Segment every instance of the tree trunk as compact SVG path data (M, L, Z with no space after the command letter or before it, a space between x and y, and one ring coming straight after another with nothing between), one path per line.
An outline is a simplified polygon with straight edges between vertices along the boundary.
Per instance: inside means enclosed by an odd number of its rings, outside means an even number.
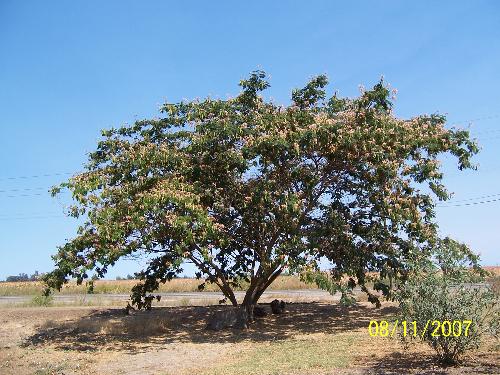
M249 288L246 292L244 299L242 303L247 312L249 322L252 322L254 319L253 313L254 307L256 303L255 300L255 296L257 292L257 290L258 286L263 282L259 279L255 279L255 282L252 281Z
M251 282L249 287L246 292L244 299L240 307L245 312L241 314L237 313L238 310L230 310L234 312L227 315L215 316L213 318L209 323L209 327L213 329L220 329L220 327L236 326L241 327L245 324L241 323L245 321L249 323L254 321L254 308L260 298L265 291L281 273L283 269L279 268L266 277L254 277ZM234 294L232 290L227 283L217 283L217 284L225 296L231 301L232 305L236 307L238 304ZM235 318L236 314L239 318Z
M248 322L253 322L254 320L254 304L250 304L248 305L244 305L243 307L245 308L247 315Z
M259 278L255 279L255 282L252 281L249 288L246 293L244 300L242 304L245 308L247 312L249 321L251 323L254 319L254 308L260 298L265 291L281 273L283 269L279 268L272 273L268 278Z
M280 269L275 270L269 278L257 291L254 296L253 302L254 306L258 301L267 288L271 285L282 272L282 268L278 268Z

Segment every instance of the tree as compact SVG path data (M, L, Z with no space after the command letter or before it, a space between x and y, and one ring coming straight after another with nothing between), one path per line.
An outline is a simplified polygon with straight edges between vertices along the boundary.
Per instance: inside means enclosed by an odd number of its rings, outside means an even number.
M8 276L6 279L7 282L17 282L26 281L30 281L30 277L25 273L20 273L19 275L15 276Z
M43 277L43 272L42 274L37 271L35 271L31 276L27 276L29 275L25 273L20 273L19 275L15 276L8 276L6 279L7 282L12 282L31 281L36 281Z
M72 192L75 201L69 215L87 217L75 238L60 247L54 258L57 268L44 278L50 288L59 288L71 276L82 282L93 269L102 277L119 258L132 256L145 257L150 263L138 276L141 281L133 288L132 301L140 308L150 308L156 288L182 272L182 262L190 262L197 267L201 290L206 283L215 283L234 306L238 304L232 289L243 282L249 283L243 303L251 318L254 306L268 286L286 269L295 272L314 265L321 257L332 261L334 278L340 283L342 274L350 276L349 285L365 285L367 272L376 271L397 276L404 273L405 261L412 252L418 251L435 237L434 206L431 191L440 199L447 199L437 158L442 152L456 155L460 169L472 167L470 158L478 150L466 131L446 129L444 115L418 116L408 120L398 118L393 114L390 89L381 81L355 98L326 97L327 77L314 77L304 88L292 91L292 104L283 106L264 100L259 93L270 86L263 72L257 70L239 84L243 88L239 96L226 100L210 99L162 105L162 118L138 121L132 125L104 131L95 151L91 153L85 170L52 190L54 195L64 188ZM428 194L421 190L422 186L430 188Z

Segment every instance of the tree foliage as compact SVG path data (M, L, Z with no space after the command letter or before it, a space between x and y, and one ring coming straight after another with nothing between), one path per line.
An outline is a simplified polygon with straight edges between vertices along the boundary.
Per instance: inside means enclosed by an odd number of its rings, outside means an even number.
M243 305L253 306L265 290L283 270L297 271L313 267L320 258L327 258L333 266L332 277L340 282L341 275L349 275L351 284L365 285L367 272L377 271L397 277L405 269L406 259L435 238L434 203L430 191L440 199L446 199L448 194L441 182L442 175L437 158L442 152L456 155L459 169L471 167L470 157L478 150L466 131L446 129L444 116L437 114L401 119L394 115L390 89L381 81L355 98L326 97L327 76L314 77L304 88L293 91L291 105L283 106L265 100L259 93L269 87L264 71L256 71L240 83L242 90L237 97L225 100L211 99L163 104L160 118L138 121L132 125L104 131L95 151L91 153L85 170L53 190L54 195L63 188L71 190L75 202L70 211L71 216L86 218L76 237L60 247L54 258L57 267L45 278L50 288L59 288L71 276L82 282L93 269L101 277L120 258L130 256L146 257L149 265L138 275L142 281L133 289L133 302L140 307L149 307L159 283L167 282L181 272L183 262L191 262L197 267L202 289L205 283L216 283L227 298L236 305L233 288L243 281L250 283Z

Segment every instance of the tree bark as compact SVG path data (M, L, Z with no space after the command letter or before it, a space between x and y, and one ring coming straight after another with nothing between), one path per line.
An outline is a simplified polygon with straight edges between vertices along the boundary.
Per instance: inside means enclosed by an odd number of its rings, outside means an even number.
M261 278L254 278L251 283L249 289L246 291L244 299L242 303L246 310L248 315L248 318L250 322L254 320L253 314L254 306L255 305L254 301L258 286L262 283Z

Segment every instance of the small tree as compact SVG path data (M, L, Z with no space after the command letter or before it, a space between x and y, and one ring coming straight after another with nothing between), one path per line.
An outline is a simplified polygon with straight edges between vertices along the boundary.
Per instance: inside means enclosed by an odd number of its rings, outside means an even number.
M78 229L78 236L61 247L55 257L56 269L44 278L50 288L59 288L71 276L82 282L93 268L102 277L118 259L132 255L148 259L149 265L138 276L142 281L133 288L132 300L139 308L151 306L154 290L181 272L183 261L197 266L202 289L207 282L217 284L232 305L238 305L233 289L242 282L249 283L243 302L251 317L253 307L267 288L286 268L295 271L324 257L332 261L335 277L346 274L356 278L355 282L364 285L366 271L400 274L409 255L436 235L432 197L418 190L415 184L426 184L442 200L449 196L440 182L442 177L437 159L439 154L448 152L458 157L459 169L471 167L470 157L478 150L465 131L447 130L443 115L418 116L408 120L397 118L392 111L391 93L382 81L355 99L333 97L326 99L327 78L323 75L312 79L304 88L293 91L291 106L281 106L263 99L258 93L269 86L263 72L257 71L241 82L242 92L235 98L224 100L209 99L163 105L161 118L139 121L132 125L104 131L96 151L90 154L86 170L53 190L56 195L62 187L70 190L76 203L69 211L72 216L85 216L88 221Z
M408 280L403 284L398 294L401 310L400 321L416 322L417 332L417 338L427 343L436 351L439 361L446 364L452 364L458 362L466 351L480 347L482 336L486 332L498 337L500 318L500 309L499 296L485 282L486 272L478 266L478 257L469 250L466 246L448 238L439 241L432 249L432 257L419 257L412 263ZM411 333L402 337L405 344L416 337Z

